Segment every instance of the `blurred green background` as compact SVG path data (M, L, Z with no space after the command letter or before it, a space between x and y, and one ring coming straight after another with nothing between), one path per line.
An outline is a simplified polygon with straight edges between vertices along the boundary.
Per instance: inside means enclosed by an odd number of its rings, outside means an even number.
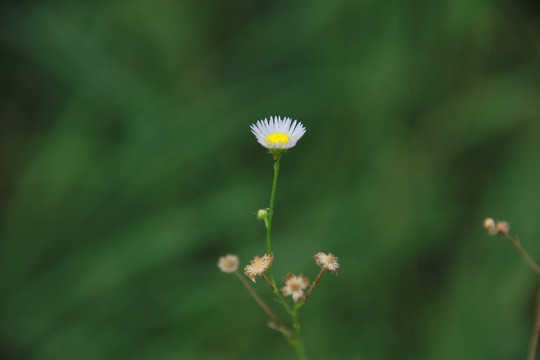
M535 294L540 282L505 239L488 237L480 224L485 216L508 220L533 257L540 260L540 7L536 1L445 0L441 1L118 1L78 2L52 1L7 1L0 4L0 203L0 359L294 359L294 354L280 334L264 326L267 319L236 278L222 273L215 267L219 256L236 252L244 263L265 251L265 226L255 220L255 210L268 206L272 177L272 161L250 132L249 124L271 115L289 116L305 123L308 132L282 162L273 227L276 277L302 272L313 280L319 271L312 257L317 251L334 252L343 264L338 277L325 275L299 316L310 359L523 359L527 351ZM264 282L256 283L257 290L277 309Z

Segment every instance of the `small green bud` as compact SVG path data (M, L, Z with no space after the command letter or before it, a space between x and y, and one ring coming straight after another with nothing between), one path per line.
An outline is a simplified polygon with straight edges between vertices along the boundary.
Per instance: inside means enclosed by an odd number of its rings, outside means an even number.
M264 221L265 223L266 228L268 228L268 210L266 209L259 209L257 213L257 218Z
M259 211L258 209L257 217L262 220L263 220L267 219L268 215L268 211L265 209L260 209Z

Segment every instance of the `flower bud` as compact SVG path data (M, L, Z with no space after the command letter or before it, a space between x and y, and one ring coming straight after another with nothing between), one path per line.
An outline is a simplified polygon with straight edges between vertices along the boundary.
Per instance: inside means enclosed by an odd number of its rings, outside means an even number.
M268 221L268 210L266 209L259 209L257 213L257 218L264 221L266 228L268 229L269 224Z
M257 217L262 220L266 220L268 216L268 211L265 209L259 209L257 213Z

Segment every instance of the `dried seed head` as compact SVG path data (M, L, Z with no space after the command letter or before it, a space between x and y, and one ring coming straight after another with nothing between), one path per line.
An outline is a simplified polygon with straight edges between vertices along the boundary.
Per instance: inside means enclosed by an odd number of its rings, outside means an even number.
M289 273L284 280L286 286L280 289L285 297L291 295L295 303L300 299L304 299L305 298L303 290L307 287L309 283L309 279L303 277L303 274L296 276L290 273Z
M231 273L235 272L238 268L239 260L238 256L231 254L229 254L224 257L220 257L218 262L218 266L221 271L227 273Z
M498 223L497 221L496 227L495 225L496 230L499 234L506 235L509 233L510 227L509 223L505 221L499 221Z
M322 252L318 252L314 257L316 261L317 265L322 266L320 267L337 275L338 270L340 266L338 262L338 257L334 256L332 253L326 254Z
M273 260L273 254L267 255L265 254L263 257L255 256L255 258L250 261L250 265L245 266L244 271L246 276L247 276L254 282L256 283L255 276L261 276L264 272L268 270L268 268Z
M498 230L496 228L496 224L493 218L486 218L483 223L484 228L486 229L489 235L496 235L498 234Z
M489 217L485 219L484 218L483 227L487 229L491 228L495 226L495 222L493 218L489 218Z

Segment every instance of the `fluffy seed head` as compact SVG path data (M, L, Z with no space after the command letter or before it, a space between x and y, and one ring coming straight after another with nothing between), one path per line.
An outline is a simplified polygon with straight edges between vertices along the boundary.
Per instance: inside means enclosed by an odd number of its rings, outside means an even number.
M245 275L249 277L253 282L256 282L255 276L261 276L264 272L268 270L268 268L273 260L273 254L267 255L265 254L263 257L255 256L255 258L250 261L250 265L246 265L244 269Z
M238 256L231 254L229 254L224 257L220 257L218 262L218 266L221 271L227 273L231 273L235 272L238 268L239 260Z
M303 277L303 274L296 276L290 273L285 277L284 281L286 286L280 289L285 297L291 295L295 303L300 299L304 299L305 297L303 290L308 286L309 282L308 278Z
M321 266L321 268L322 268L337 275L338 270L340 266L338 262L338 257L334 256L332 253L326 254L322 252L318 252L314 257L316 261L317 265Z

